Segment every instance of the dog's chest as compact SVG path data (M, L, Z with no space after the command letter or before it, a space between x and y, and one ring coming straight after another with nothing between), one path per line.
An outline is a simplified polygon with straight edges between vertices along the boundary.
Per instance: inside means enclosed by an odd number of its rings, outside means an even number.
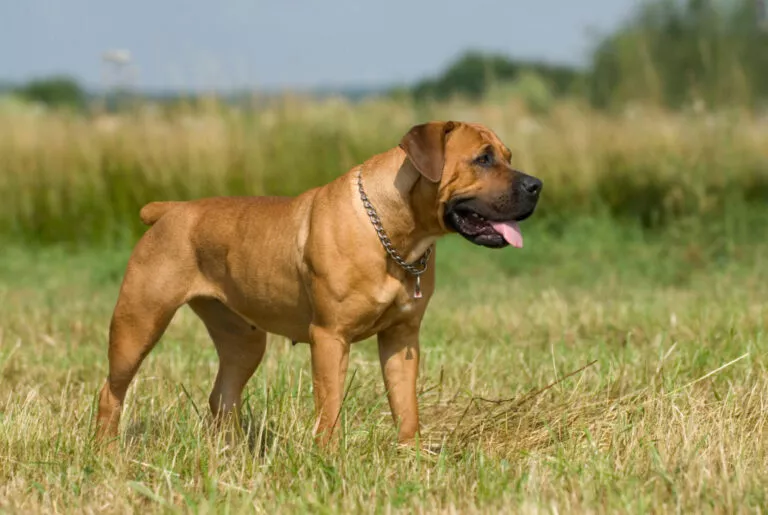
M373 317L376 330L380 330L392 325L399 323L406 319L419 314L420 308L419 303L427 302L425 298L414 298L413 291L408 289L408 283L404 284L397 280L391 280L380 288L379 288L375 295L377 303L377 308Z

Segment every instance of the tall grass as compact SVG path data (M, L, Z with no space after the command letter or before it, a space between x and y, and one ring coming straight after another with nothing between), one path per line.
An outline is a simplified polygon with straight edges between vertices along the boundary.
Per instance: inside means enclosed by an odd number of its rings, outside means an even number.
M655 226L680 217L708 218L764 200L768 193L768 120L741 112L702 113L671 113L649 108L629 110L620 115L599 114L571 101L557 104L545 114L531 115L522 103L507 99L481 104L450 103L422 107L382 99L353 104L336 99L314 102L293 98L262 107L240 110L210 102L170 113L146 108L118 116L83 116L54 112L0 112L0 227L3 238L38 243L62 242L105 243L130 238L142 230L137 215L142 204L161 199L187 199L217 195L293 195L328 181L377 152L394 146L411 125L430 119L455 119L485 122L513 149L515 165L544 179L545 189L538 216L555 221L582 215L606 214Z

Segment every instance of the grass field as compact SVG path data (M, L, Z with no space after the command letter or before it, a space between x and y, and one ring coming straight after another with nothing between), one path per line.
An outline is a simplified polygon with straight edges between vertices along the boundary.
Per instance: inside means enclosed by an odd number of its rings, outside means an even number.
M97 454L91 442L94 397L106 374L106 332L129 247L92 247L76 250L7 243L0 255L0 508L10 512L147 513L439 512L606 513L764 512L768 506L768 426L765 415L768 404L768 285L766 212L736 208L708 220L686 217L655 231L610 218L584 216L553 224L544 217L524 223L525 249L493 251L477 248L455 236L438 246L438 288L423 327L420 397L424 439L432 443L432 452L397 449L373 341L353 347L343 419L343 438L340 453L321 452L311 445L312 402L308 347L272 338L263 364L247 386L247 418L250 436L228 448L208 426L207 397L218 362L204 329L187 308L179 312L163 340L147 360L128 394L118 456Z
M127 115L91 118L58 113L0 113L0 235L24 243L110 244L131 242L143 229L136 214L145 202L217 195L266 194L293 195L328 181L376 153L395 146L411 125L432 119L452 119L481 122L494 129L513 152L515 166L544 180L546 187L537 215L553 220L607 215L641 222L651 228L681 217L722 217L727 205L761 204L768 195L768 118L740 111L670 113L649 107L629 109L617 115L596 112L575 101L555 103L547 113L534 114L512 97L479 104L453 103L424 106L377 100L356 104L333 100L312 103L291 98L272 105L237 111L215 103L165 113L142 109Z
M768 206L768 118L740 111L671 113L643 107L611 114L592 112L577 102L561 102L535 115L510 97L473 104L410 105L380 100L354 105L334 100L309 104L296 98L239 112L212 102L168 112L139 111L114 118L33 111L0 112L0 416L0 511L103 513L150 512L489 512L765 512L768 507L767 342L768 300ZM371 155L394 145L411 125L427 119L456 119L486 122L512 149L516 166L545 180L544 194L534 218L524 223L525 249L495 251L478 248L455 236L438 246L438 289L422 329L421 405L424 451L397 449L373 341L355 346L351 359L340 453L326 453L313 447L309 348L273 337L264 362L247 387L246 436L229 447L209 425L207 398L218 364L202 324L183 308L131 387L124 414L119 453L112 457L98 453L91 442L95 395L106 376L107 327L131 245L142 231L137 211L145 202L226 194L293 194L328 180Z

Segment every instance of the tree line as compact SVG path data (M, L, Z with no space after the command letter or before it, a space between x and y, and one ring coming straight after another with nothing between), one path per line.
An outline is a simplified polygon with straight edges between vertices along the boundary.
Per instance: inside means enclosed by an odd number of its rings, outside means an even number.
M411 97L418 101L443 100L454 97L480 100L499 88L515 88L540 104L557 97L576 96L587 99L596 108L612 108L636 101L649 102L674 108L695 104L711 107L729 105L752 106L765 105L768 98L768 19L766 15L766 0L656 0L641 5L625 23L603 38L594 49L586 69L549 63L517 60L505 55L469 51L459 57L438 76L424 79L411 86L389 93ZM84 107L88 101L88 95L76 81L67 77L53 77L33 81L12 90L21 98L54 106Z
M514 83L527 74L537 76L554 96L579 95L588 99L595 107L612 107L635 101L651 102L677 108L695 102L710 106L733 104L744 105L763 105L768 97L768 24L764 0L658 0L643 5L619 28L602 39L593 51L588 69L534 62L518 61L502 55L471 52L464 54L438 76L421 81L410 90L417 100L442 99L457 96L480 99L500 84Z

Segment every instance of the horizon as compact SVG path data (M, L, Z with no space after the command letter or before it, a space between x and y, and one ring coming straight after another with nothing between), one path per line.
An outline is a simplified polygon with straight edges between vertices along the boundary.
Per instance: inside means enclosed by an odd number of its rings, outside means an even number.
M361 5L350 0L319 6L307 0L296 0L290 5L256 5L240 0L233 0L214 6L195 0L188 2L183 10L142 0L126 5L76 0L65 6L42 0L30 0L25 3L5 6L6 30L0 32L0 62L4 62L0 83L16 84L53 76L69 76L89 91L105 91L117 81L145 92L187 92L298 91L381 90L408 85L438 74L464 53L471 50L502 54L514 60L585 67L597 40L620 26L643 1L639 0L588 0L576 5L557 0L545 0L536 4L479 0L468 17L463 3L427 1L412 5L399 0L386 4ZM106 52L127 51L130 55L115 56L124 64L110 65L103 57ZM402 34L417 34L416 39Z

